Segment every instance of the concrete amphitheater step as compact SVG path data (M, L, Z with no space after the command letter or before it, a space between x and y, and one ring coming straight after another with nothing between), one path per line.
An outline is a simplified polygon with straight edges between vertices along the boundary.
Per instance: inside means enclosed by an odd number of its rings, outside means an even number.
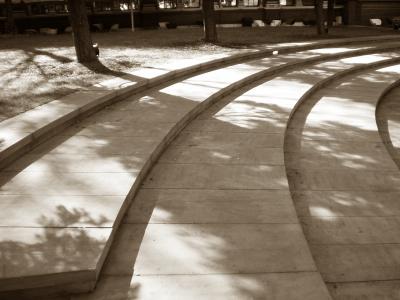
M379 101L376 115L377 119L377 123L381 137L389 153L392 157L394 161L400 169L400 102L398 101L400 94L400 87L399 89L400 82L398 81L388 88L386 92L382 94L382 96Z
M37 145L70 125L109 105L129 96L166 83L178 78L183 79L205 71L223 67L241 62L273 55L273 51L285 54L323 47L360 45L378 41L384 43L398 40L396 35L374 37L364 37L348 39L335 39L319 41L283 44L273 45L256 50L231 56L222 55L216 60L216 56L204 57L179 63L175 61L172 65L163 65L158 68L144 68L124 76L102 82L91 87L63 97L7 120L0 123L0 170Z
M243 299L250 298L295 299L331 299L314 264L295 212L287 183L283 158L283 140L286 124L293 109L309 90L321 83L337 78L337 74L349 74L367 67L394 63L400 61L397 52L378 55L367 55L314 64L301 70L290 71L268 81L255 83L253 88L248 86L222 99L188 125L167 149L146 179L123 221L97 287L93 294L77 296L72 299L204 299ZM291 93L282 93L283 89L289 86Z
M0 174L1 236L2 265L0 287L5 297L29 295L29 291L14 292L22 287L27 289L45 287L44 293L53 290L73 292L90 290L94 286L115 233L126 209L145 175L161 152L179 131L200 111L227 93L260 78L291 67L318 61L354 55L346 49L337 49L342 54L330 55L320 55L329 50L309 51L252 61L247 64L235 65L187 79L160 89L149 91L140 97L132 97L57 135L48 142L41 145L8 167ZM343 68L354 65L344 63Z
M376 117L376 107L380 98L392 84L397 84L400 71L400 65L377 68L337 80L304 99L303 104L294 114L288 125L285 147L285 160L292 197L317 266L334 299L397 299L399 295L399 285L400 276L399 267L400 235L399 216L400 206L397 200L400 195L400 171L387 151L379 133Z

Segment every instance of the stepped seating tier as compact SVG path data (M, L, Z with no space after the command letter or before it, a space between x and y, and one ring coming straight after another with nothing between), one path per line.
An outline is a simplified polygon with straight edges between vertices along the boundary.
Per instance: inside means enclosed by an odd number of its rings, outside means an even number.
M182 60L163 65L158 68L143 68L124 76L102 82L91 87L66 96L62 98L41 106L0 123L0 168L6 166L40 143L74 123L101 109L106 106L126 98L127 96L142 92L178 78L182 79L203 72L248 60L271 56L276 51L282 54L308 50L323 47L367 44L374 40L384 43L398 40L396 35L375 37L364 37L349 39L336 39L320 41L274 45L256 50L231 56L221 55L212 55L191 60Z
M307 94L341 74L360 71L366 68L399 62L399 57L396 52L377 55L365 55L311 65L301 70L290 71L270 80L255 83L255 87L246 87L222 99L189 124L167 149L149 174L128 212L118 233L98 286L94 293L75 299L87 300L110 297L117 293L126 294L138 299L180 299L254 298L260 297L279 299L331 299L314 263L292 203L285 173L283 140L288 122L295 107L307 98ZM291 85L290 93L284 93L282 88ZM124 286L118 283L123 280Z
M292 197L317 267L335 299L346 299L356 296L361 299L395 299L399 291L399 254L400 245L398 237L400 232L398 212L400 208L398 201L399 193L400 173L398 167L387 150L379 132L376 117L376 108L379 100L393 84L399 85L400 64L383 67L345 77L334 82L321 89L306 99L288 124L289 129L286 137L285 160Z
M332 49L320 48L258 59L206 72L128 97L124 101L105 108L95 115L54 134L52 138L36 147L12 163L7 162L0 174L0 246L1 256L0 291L7 297L29 295L29 291L18 291L22 287L46 294L53 291L73 293L93 290L111 246L111 251L97 291L105 291L101 287L116 284L113 279L131 275L142 288L135 291L144 299L163 298L169 285L183 299L189 295L181 286L190 287L195 299L205 296L198 283L208 285L217 296L226 293L234 297L237 290L233 285L250 283L287 287L279 299L295 299L298 294L293 287L300 285L305 287L302 292L311 299L331 299L308 248L290 196L283 157L286 126L294 110L300 110L308 91L321 88L326 80L344 72L352 73L369 67L397 63L400 55L393 51L399 45L392 42L377 47L351 46ZM170 241L178 247L198 240L198 247L207 247L208 238L215 238L215 249L200 256L189 249L181 258L167 252ZM225 260L211 264L204 259L219 255L219 247L228 241L232 245L231 251L224 252ZM227 206L237 206L238 211L225 216L215 213ZM239 200L250 197L255 202L249 206ZM221 290L213 282L231 282ZM186 203L186 195L191 195L195 203ZM124 219L124 215L136 194L136 198ZM244 253L257 249L246 259ZM194 215L192 208L203 213ZM237 200L230 199L233 194L237 194ZM209 201L219 196L221 201ZM106 293L116 292L111 288ZM261 293L271 293L262 289Z

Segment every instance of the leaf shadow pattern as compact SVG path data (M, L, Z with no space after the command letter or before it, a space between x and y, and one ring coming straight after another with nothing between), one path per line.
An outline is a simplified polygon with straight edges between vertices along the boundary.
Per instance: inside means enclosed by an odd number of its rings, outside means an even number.
M395 237L400 229L395 222L391 223L400 210L398 199L400 175L385 147L386 140L381 138L379 133L382 129L377 126L384 118L379 112L375 115L377 102L381 92L398 78L398 65L377 70L371 70L338 80L306 100L302 108L297 110L290 121L285 139L285 163L292 197L315 261L320 272L334 298L341 299L360 296L366 299L375 299L392 295L396 288L376 285L366 295L362 289L357 289L357 282L365 281L376 282L382 280L400 280L398 260L398 242ZM391 244L390 249L385 247L386 242ZM339 288L348 285L348 290ZM399 114L397 109L392 115Z
M139 191L131 206L115 239L114 244L107 259L95 291L89 294L72 297L72 299L139 299L145 292L140 279L147 276L135 276L135 271L139 250L146 232L150 226L160 224L152 218L159 216L166 219L168 224L174 225L182 223L197 226L200 232L198 239L191 239L189 234L183 228L179 228L171 235L171 239L181 240L180 246L192 253L197 258L187 263L193 266L193 270L205 268L217 269L221 274L229 274L224 280L216 275L215 282L227 286L228 291L247 298L263 298L269 291L271 283L261 275L248 274L244 271L237 271L237 267L232 265L229 254L236 245L231 239L211 227L190 219L184 222L181 219L184 208L180 212L173 210L156 196L145 196ZM271 101L265 101L265 96L250 91L267 80L263 79L221 99L192 122L199 121L212 122L215 128L224 128L224 132L233 132L241 134L253 134L274 133L283 135L286 124L290 111L287 100L272 97ZM190 125L177 138L171 145L178 146L181 138L189 133L201 136L195 143L188 146L188 151L201 149L203 159L212 165L216 155L221 159L220 163L226 165L235 164L238 158L232 155L232 144L225 140L217 141L201 133L212 135L216 133L204 128L193 129ZM180 257L179 249L168 249L168 243L162 251L162 256L169 257ZM211 284L205 276L195 284L205 285ZM298 84L307 86L311 77L305 77L305 81L297 80ZM160 282L155 282L164 288L166 283L160 275ZM157 98L167 96L158 92L151 95ZM251 168L255 173L259 170L255 161ZM199 87L207 88L205 82L198 82ZM189 100L175 96L174 99L184 102ZM184 198L193 192L188 190L185 195L176 196ZM299 279L293 277L292 283L299 284ZM147 175L147 181L151 181L151 175ZM175 275L177 282L181 276ZM279 290L271 293L280 294ZM123 103L119 109L123 110ZM163 162L163 155L159 160ZM203 190L197 190L201 194Z
M139 102L133 97L126 102L117 104L109 108L107 113L94 115L83 127L75 126L71 135L64 133L43 146L41 151L35 153L53 155L60 154L60 149L69 150L68 154L78 155L85 150L90 150L91 155L102 159L105 163L108 159L119 163L119 168L126 172L131 169L131 158L136 155L135 149L127 147L128 151L121 146L122 142L132 145L138 136L134 133L130 135L124 131L130 128L127 124L135 122L137 117L130 106L133 102L140 114L144 105L154 105L155 115L159 116L165 115L171 111L175 111L191 102L190 99L156 91L153 96L161 101L156 101L150 97L142 97ZM132 279L139 248L151 217L155 209L162 212L172 222L180 217L178 213L170 211L168 207L158 203L156 199L146 199L141 203L135 200L133 205L144 205L147 212L139 221L125 222L117 234L115 246L108 258L97 290L93 294L88 296L94 299L100 299L99 293L105 290L107 297L118 299L134 299L141 291L142 287L138 281ZM218 113L233 101L238 94L233 94L198 118L210 118L210 111L219 115L215 118L211 117L218 125L224 126L229 131L235 131L253 133L267 124L273 132L283 133L290 111L278 98L273 97L274 103L257 101L257 97L246 96L239 101L240 107L246 109L241 113L233 109ZM238 272L232 265L228 255L235 244L223 234L201 225L204 245L193 240L182 246L189 248L201 258L196 262L198 267L214 267L226 274ZM224 282L235 290L250 298L262 298L269 287L260 277L237 274L232 281ZM87 219L96 226L101 226L105 219L88 217L87 213L80 210L61 208L57 208L57 212L63 216L58 218L65 224L75 224L78 220ZM208 152L207 155L212 155L218 152L220 158L226 159L226 163L234 161L229 152L231 144L217 144L218 148ZM48 166L47 170L53 174L60 173L61 166ZM107 267L111 267L122 266L122 272L115 274ZM185 238L188 234L183 230L176 230L176 236ZM78 179L71 176L69 185L76 185L81 184ZM58 221L52 219L41 218L42 223L50 224ZM92 135L100 126L105 129L102 135ZM141 143L151 141L151 136L142 137ZM301 87L311 83L297 79ZM115 140L117 134L126 134L123 139ZM240 118L245 123L236 123L234 118ZM173 252L164 251L163 255L174 255ZM261 83L256 81L249 89ZM252 170L257 172L259 168L253 166ZM120 114L121 110L127 112L124 116ZM58 147L64 143L69 145L63 147ZM76 137L79 141L70 142ZM295 79L291 79L290 83L295 83ZM229 122L230 116L235 121ZM249 118L247 113L254 114ZM199 88L204 88L199 82ZM297 280L293 284L300 284ZM207 138L206 143L211 142ZM140 154L136 158L140 160ZM246 89L239 92L244 93ZM251 103L255 106L253 110Z
M42 227L20 228L16 227L8 228L1 228L3 238L5 235L3 231L8 230L7 236L13 236L13 238L8 240L2 240L0 243L0 250L2 263L3 275L9 278L24 276L36 275L69 271L79 271L86 268L91 269L97 263L97 259L104 246L106 235L101 233L101 225L109 221L104 216L94 219L90 216L90 212L84 209L76 209L70 210L60 204L56 209L56 213L50 217L42 215L37 220ZM73 225L86 222L89 226L86 228L80 226L76 227Z

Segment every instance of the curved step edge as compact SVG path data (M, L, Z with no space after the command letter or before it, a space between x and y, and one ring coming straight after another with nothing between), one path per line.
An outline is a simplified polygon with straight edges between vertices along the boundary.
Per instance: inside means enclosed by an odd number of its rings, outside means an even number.
M22 280L4 280L1 285L5 283L8 285L2 291L20 289L22 285L26 289L36 289L45 286L47 291L50 285L42 285L51 282L50 286L57 291L79 292L86 291L93 289L100 273L101 268L107 255L116 231L127 208L130 204L137 191L139 186L158 158L168 145L180 132L183 128L201 112L212 105L222 97L265 77L289 70L292 68L322 61L336 59L342 57L354 56L355 53L358 54L369 52L376 52L376 49L364 49L331 55L327 55L311 59L307 59L259 72L243 79L221 90L199 104L178 121L166 136L162 140L146 162L135 181L122 206L113 227L112 232L103 251L102 255L98 261L96 269L78 272L70 272L67 274L51 274L43 276L19 278ZM54 275L58 278L55 281L53 277ZM363 65L360 69L366 68Z
M289 65L280 66L256 73L222 89L197 105L175 124L168 134L164 138L151 155L151 159L147 161L131 189L118 216L118 220L113 228L110 239L112 240L127 209L134 198L142 182L158 159L168 146L185 127L202 112L210 107L222 98L227 96L242 88L247 87L256 82L286 71L290 70L295 67L304 66L324 61L346 57L353 56L354 52L358 54L363 53L362 51L356 50L352 53L351 51L343 53L314 58L288 64ZM372 68L382 67L400 62L400 57L354 67L331 76L324 80L322 80L315 85L301 97L292 111L288 120L288 125L292 117L293 113L302 102L313 93L317 92L321 88L338 78ZM109 242L107 251L103 252L105 258L113 241ZM364 51L365 52L377 52L370 49ZM97 272L96 279L99 277L100 271ZM287 127L284 135L286 136Z
M388 67L400 63L400 56L395 58L391 58L380 61L354 67L337 73L327 78L320 81L316 84L303 95L296 104L294 108L290 111L290 116L286 125L284 137L284 156L286 172L288 173L287 153L287 149L289 145L293 145L294 142L297 143L301 140L299 139L295 141L289 141L294 137L291 137L287 134L290 132L291 122L297 110L311 97L321 89L334 83L337 79L341 79L344 77L348 77L354 75L360 74L362 72L380 68ZM400 80L388 86L382 94L380 99L394 88L400 85ZM317 268L317 271L322 279L322 276ZM305 238L306 236L303 228L303 234ZM308 109L311 110L313 106Z
M342 46L367 43L373 41L395 41L399 38L396 34L387 36L324 40L313 42L295 43L291 45L269 47L249 53L243 53L206 62L176 70L167 73L150 79L144 79L137 82L132 81L132 75L114 78L95 85L85 91L79 91L35 108L0 123L0 170L37 145L53 136L70 125L87 117L106 106L119 101L127 97L158 86L179 78L184 78L188 76L245 61L274 55L274 51L281 53L289 53L313 49L326 46Z
M400 86L400 78L387 87L381 94L377 102L375 113L375 118L377 125L380 137L388 152L393 161L397 164L397 165L400 170L400 161L394 158L398 156L398 150L394 146L390 134L388 121L387 119L383 120L384 119L379 118L379 110L380 106L385 98L394 90Z

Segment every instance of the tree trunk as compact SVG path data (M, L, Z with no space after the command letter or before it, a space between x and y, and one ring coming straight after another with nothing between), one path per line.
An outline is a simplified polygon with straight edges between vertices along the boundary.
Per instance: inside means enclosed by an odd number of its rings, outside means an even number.
M317 33L318 35L322 35L325 34L324 17L323 4L323 0L316 0L314 1L315 5L316 23Z
M203 0L202 3L203 20L204 24L204 38L205 42L215 43L218 39L217 36L217 32L215 19L214 12L214 0Z
M335 1L333 0L328 0L327 20L327 27L330 28L333 26L333 22L335 17L334 7Z
M87 16L86 9L85 1L77 0L68 0L68 4L69 8L71 25L73 30L73 36L76 53L78 62L82 63L87 62L96 61L97 57L94 50Z
M15 28L13 12L12 7L12 0L6 0L5 3L6 17L5 32L8 33L13 33L15 32Z

